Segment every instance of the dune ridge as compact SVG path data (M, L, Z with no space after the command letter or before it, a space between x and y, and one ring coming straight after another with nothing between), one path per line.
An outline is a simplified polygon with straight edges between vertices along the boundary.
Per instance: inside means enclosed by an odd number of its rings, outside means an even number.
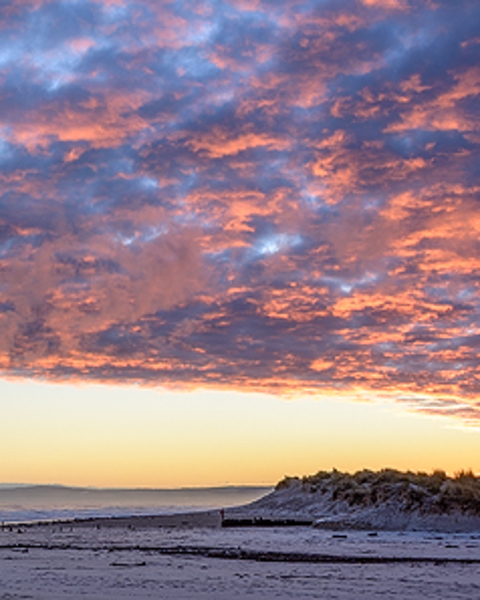
M435 471L431 474L423 473L403 472L392 469L377 471L364 470L351 474L335 470L329 472L321 471L313 475L301 477L286 477L277 484L273 492L246 506L228 510L229 519L311 519L315 526L333 529L429 530L441 531L480 531L480 479L471 472L460 472L451 478L442 471Z

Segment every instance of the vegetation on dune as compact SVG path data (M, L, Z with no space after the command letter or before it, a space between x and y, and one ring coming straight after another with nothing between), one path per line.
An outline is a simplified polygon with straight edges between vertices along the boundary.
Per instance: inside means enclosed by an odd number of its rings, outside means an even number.
M396 503L402 510L417 510L442 514L457 511L474 515L480 515L480 477L476 477L471 471L458 473L453 477L447 476L445 472L437 470L430 474L422 472L403 472L392 469L386 469L376 472L369 470L364 470L351 474L340 472L335 469L329 472L321 471L314 475L301 477L286 477L276 485L276 490L283 490L295 487L306 493L326 495L331 501L343 501L351 506L370 507Z

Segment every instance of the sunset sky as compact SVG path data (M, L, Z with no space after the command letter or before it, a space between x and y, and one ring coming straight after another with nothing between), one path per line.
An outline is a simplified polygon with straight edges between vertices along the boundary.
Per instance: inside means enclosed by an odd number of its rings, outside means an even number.
M415 470L480 468L480 2L471 0L9 0L0 5L0 481L143 486L211 485L229 483L273 483L287 473L301 474L334 467L348 470L389 466Z

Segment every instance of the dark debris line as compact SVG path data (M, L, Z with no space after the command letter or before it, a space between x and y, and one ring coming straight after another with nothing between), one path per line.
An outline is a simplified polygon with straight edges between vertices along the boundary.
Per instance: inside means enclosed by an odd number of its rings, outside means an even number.
M0 545L0 550L56 550L126 552L139 552L151 554L197 556L212 558L236 560L247 560L259 562L317 563L360 564L403 564L408 563L447 564L458 564L473 565L480 564L480 558L430 557L335 555L327 554L292 552L247 550L238 548L193 547L187 546L158 547L152 546L95 546L89 547L64 544L37 544L21 543Z

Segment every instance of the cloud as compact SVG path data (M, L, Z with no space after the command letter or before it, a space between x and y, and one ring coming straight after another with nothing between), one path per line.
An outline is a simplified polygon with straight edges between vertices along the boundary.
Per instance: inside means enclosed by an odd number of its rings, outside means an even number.
M271 390L281 394L322 393L389 395L422 411L470 421L478 421L479 275L479 202L480 10L474 1L374 0L311 1L223 0L216 2L91 1L82 3L38 0L1 7L0 78L0 364L3 374L186 386L207 385Z

